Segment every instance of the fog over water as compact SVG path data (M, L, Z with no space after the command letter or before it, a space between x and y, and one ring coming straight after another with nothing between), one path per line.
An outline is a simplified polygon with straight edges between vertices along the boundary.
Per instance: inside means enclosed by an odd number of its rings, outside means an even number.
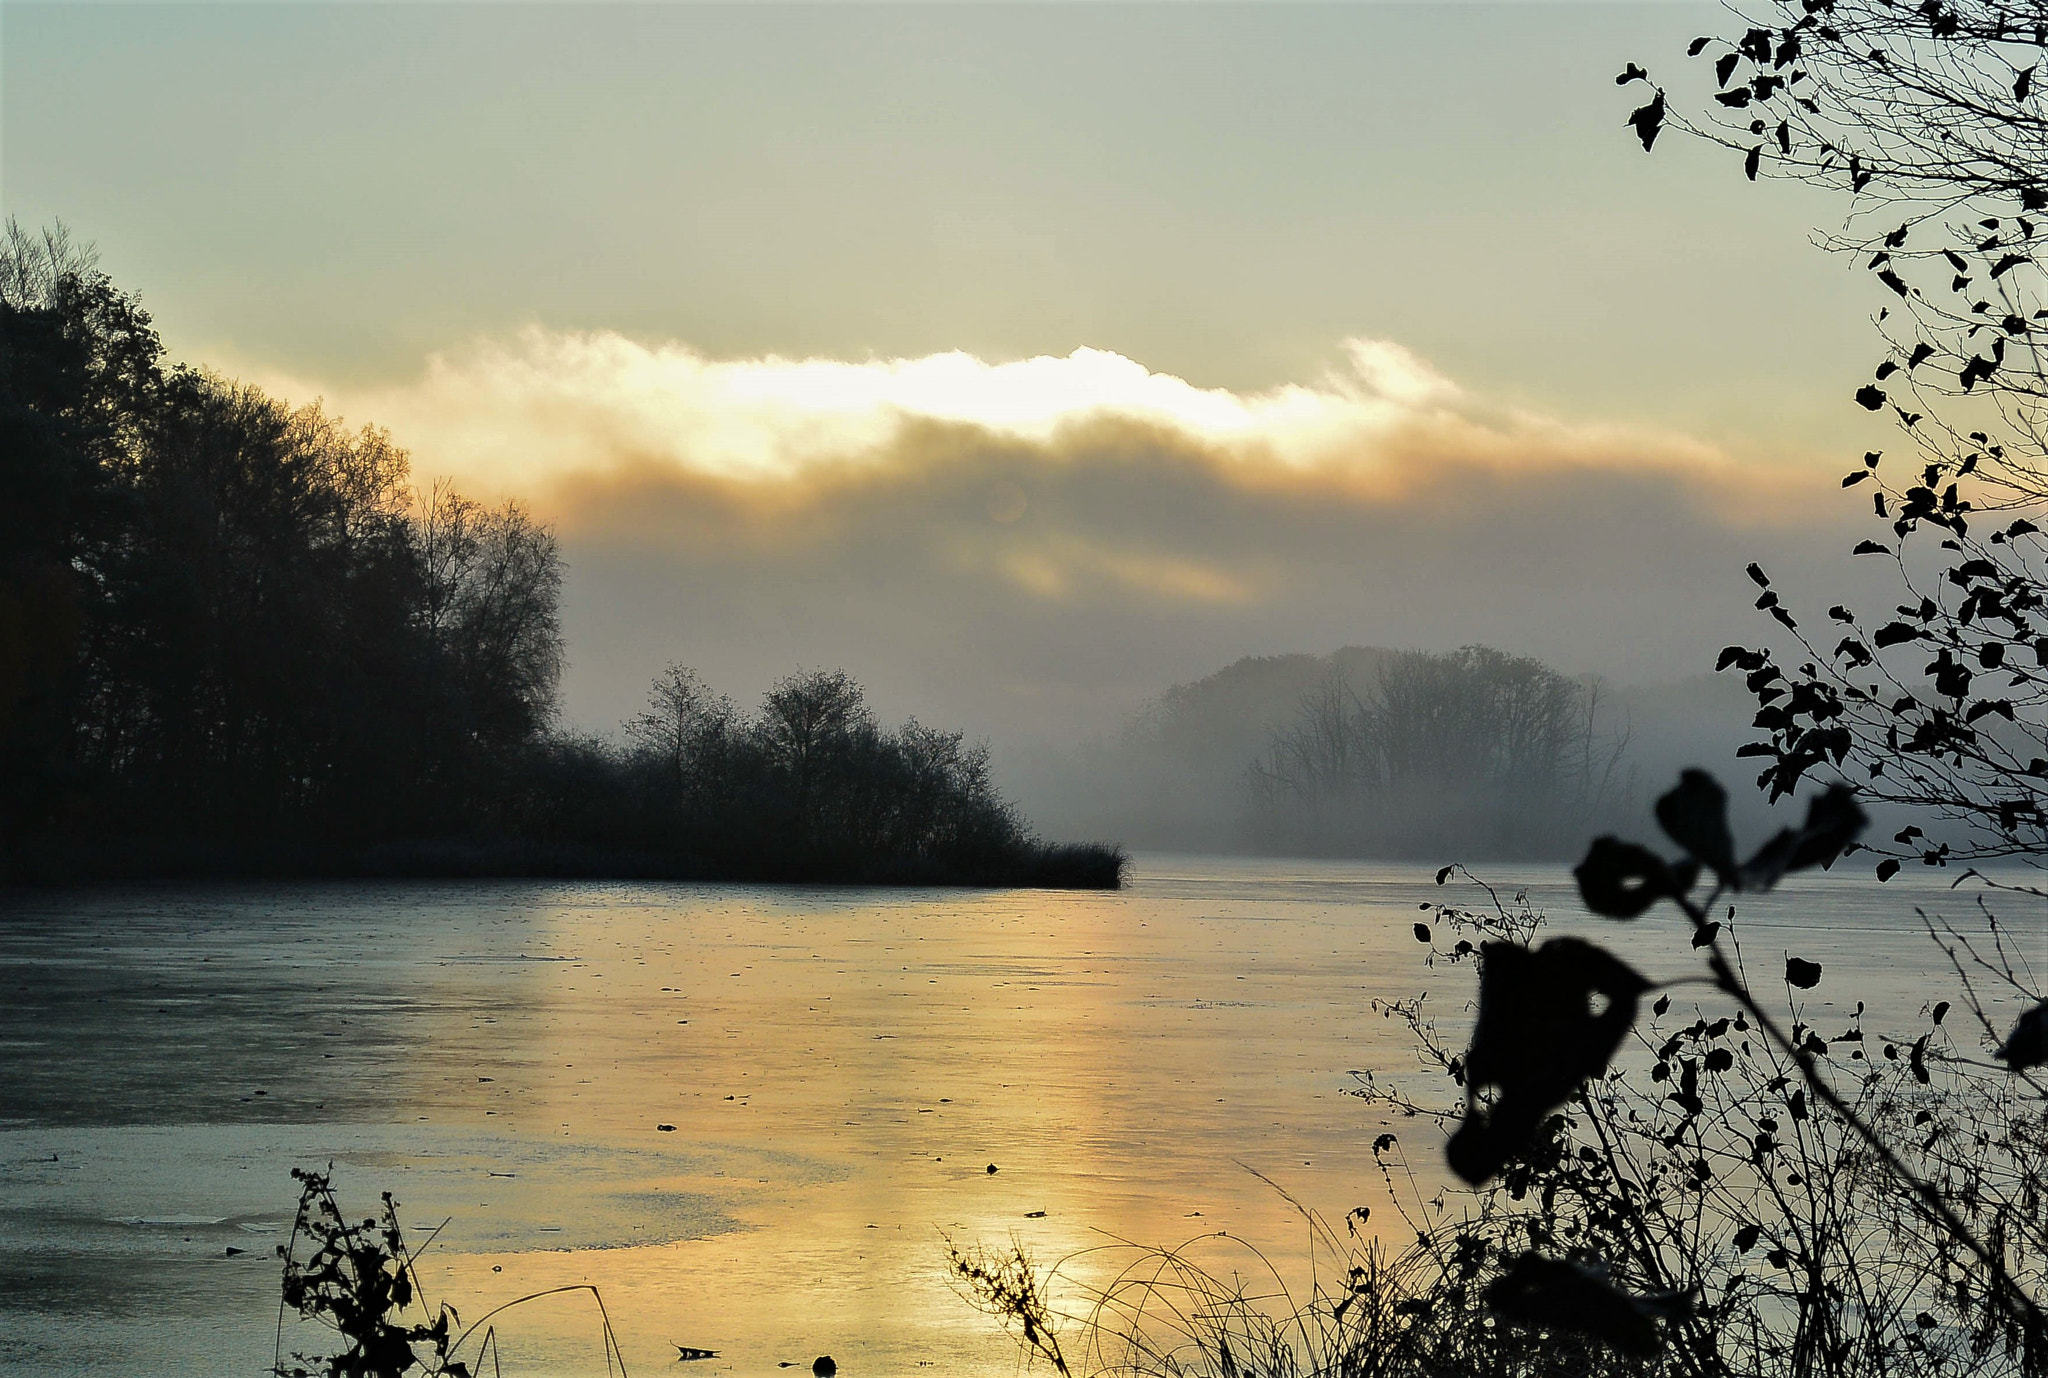
M1441 1148L1428 1125L1392 1124L1344 1092L1359 1069L1429 1090L1397 1025L1371 1012L1370 1001L1430 990L1448 1029L1462 1030L1471 969L1426 966L1409 926L1437 891L1428 867L1146 856L1124 893L944 892L528 883L138 888L11 898L0 934L0 1115L0 1374L253 1374L269 1364L281 1235L295 1194L286 1169L332 1163L352 1211L392 1189L421 1231L449 1220L421 1268L431 1293L474 1317L498 1301L549 1285L596 1282L637 1372L672 1361L671 1341L721 1351L710 1372L765 1373L830 1352L848 1375L1014 1374L1016 1351L946 1287L943 1242L1023 1242L1047 1260L1112 1239L1167 1244L1227 1229L1299 1272L1300 1221L1255 1170L1331 1217L1365 1203L1377 1230L1393 1220L1368 1144L1391 1128L1425 1185L1436 1179ZM1847 870L1748 908L1737 932L1759 972L1791 951L1826 968L1806 1012L1827 1025L1866 999L1873 1031L1908 1020L1943 984L1912 906L1969 917L1944 875L1909 873L1883 889ZM504 1319L508 1372L601 1372L592 1316L566 1301ZM1657 977L1688 973L1696 959L1675 927L1651 922L1601 928L1630 960ZM1560 867L1494 868L1569 925L1577 906ZM2048 959L2048 916L2037 902L2000 910L2035 958Z

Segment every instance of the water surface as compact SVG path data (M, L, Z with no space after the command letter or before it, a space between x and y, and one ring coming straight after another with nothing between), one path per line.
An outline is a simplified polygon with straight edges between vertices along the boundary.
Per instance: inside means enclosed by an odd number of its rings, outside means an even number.
M1439 892L1425 867L1147 856L1123 893L975 892L507 882L138 888L10 898L0 912L0 1374L259 1374L270 1366L276 1317L276 1244L290 1224L293 1165L333 1168L353 1213L391 1189L419 1235L447 1220L421 1268L431 1294L473 1317L514 1295L573 1282L599 1286L635 1373L666 1367L680 1343L721 1352L689 1371L766 1375L830 1352L847 1376L1015 1374L1017 1350L949 1289L944 1242L1023 1243L1044 1260L1119 1239L1166 1245L1222 1230L1256 1241L1290 1268L1305 1233L1286 1193L1329 1216L1386 1201L1369 1142L1391 1128L1426 1177L1438 1162L1433 1132L1344 1094L1362 1068L1432 1093L1399 1026L1370 1005L1426 989L1453 1031L1469 1020L1470 968L1426 968L1411 926ZM1778 970L1787 950L1824 963L1815 1010L1868 1000L1880 1025L1924 1006L1937 962L1913 906L1969 917L1945 875L1908 875L1881 890L1861 875L1818 877L1743 913L1740 931L1754 970ZM588 1304L566 1299L512 1312L500 1330L508 1373L603 1372ZM1670 921L1601 930L1653 976L1692 971L1696 959ZM1568 926L1584 926L1561 868L1498 867ZM2002 906L2029 957L2048 957L2040 901Z

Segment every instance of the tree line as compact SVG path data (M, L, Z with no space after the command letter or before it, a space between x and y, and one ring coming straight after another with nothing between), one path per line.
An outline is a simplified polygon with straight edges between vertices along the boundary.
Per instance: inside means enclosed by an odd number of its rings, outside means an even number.
M800 672L772 685L752 714L710 690L693 670L673 664L651 685L646 708L627 724L625 749L611 752L596 812L633 816L654 837L683 841L702 871L793 879L947 882L982 877L998 883L1114 885L1123 855L1113 847L1049 845L1036 839L993 783L988 745L912 720L892 730L879 723L858 683L841 670Z
M125 874L448 870L1115 884L1123 859L1113 848L1054 849L1038 843L991 786L986 751L915 724L885 733L844 674L797 676L771 692L760 716L745 720L679 670L667 677L624 747L576 739L557 731L562 557L555 535L517 502L485 506L441 483L415 488L405 452L377 427L347 428L316 405L295 408L223 376L170 362L147 312L60 229L33 235L10 221L0 246L0 850L0 878Z

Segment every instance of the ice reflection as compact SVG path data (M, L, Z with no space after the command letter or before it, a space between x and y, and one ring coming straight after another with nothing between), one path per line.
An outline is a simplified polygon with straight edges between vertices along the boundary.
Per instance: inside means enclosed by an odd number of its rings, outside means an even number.
M388 1186L423 1225L450 1219L427 1267L430 1284L469 1315L517 1293L586 1281L599 1285L636 1369L673 1362L673 1343L719 1350L703 1371L765 1373L830 1352L844 1374L1013 1374L1016 1352L945 1283L943 1242L1022 1242L1046 1259L1120 1239L1162 1244L1229 1229L1285 1263L1304 1238L1292 1208L1249 1165L1335 1220L1354 1204L1384 1205L1368 1145L1384 1127L1414 1138L1417 1161L1437 1161L1427 1128L1385 1124L1344 1092L1350 1068L1414 1075L1404 1036L1368 1004L1431 986L1447 1025L1463 1021L1469 970L1423 971L1410 929L1418 904L1439 897L1427 868L1151 857L1131 890L1113 895L520 884L129 891L15 901L0 922L0 1041L0 1372L253 1373L268 1365L276 1269L266 1255L294 1200L287 1167L335 1161L339 1185L367 1205ZM1743 914L1744 943L1762 960L1791 949L1829 967L1816 998L1914 1008L1930 957L1911 905L1963 906L1923 877L1879 891L1860 878L1826 877ZM588 1309L566 1300L510 1317L501 1332L509 1372L603 1371ZM1682 934L1642 925L1605 933L1653 974L1690 961ZM1573 908L1562 868L1500 868L1561 915ZM2040 952L2042 912L2006 914Z

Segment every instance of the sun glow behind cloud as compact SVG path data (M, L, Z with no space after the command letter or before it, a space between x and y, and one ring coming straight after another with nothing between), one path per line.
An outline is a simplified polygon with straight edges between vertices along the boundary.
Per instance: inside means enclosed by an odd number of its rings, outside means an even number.
M1711 448L1670 432L1571 423L1478 399L1399 344L1364 338L1343 342L1344 365L1312 384L1292 383L1252 393L1201 387L1108 350L1081 347L1068 354L991 363L957 351L906 360L711 359L681 344L644 344L614 333L554 333L531 327L510 341L485 341L433 357L418 381L343 400L352 414L374 416L416 453L421 469L545 504L553 486L655 467L734 484L772 485L890 465L905 427L936 424L976 428L996 440L1059 449L1062 437L1106 420L1156 429L1207 452L1230 481L1250 486L1314 479L1386 495L1428 481L1416 464L1424 454L1495 469L1535 466L1717 468L1725 463Z

